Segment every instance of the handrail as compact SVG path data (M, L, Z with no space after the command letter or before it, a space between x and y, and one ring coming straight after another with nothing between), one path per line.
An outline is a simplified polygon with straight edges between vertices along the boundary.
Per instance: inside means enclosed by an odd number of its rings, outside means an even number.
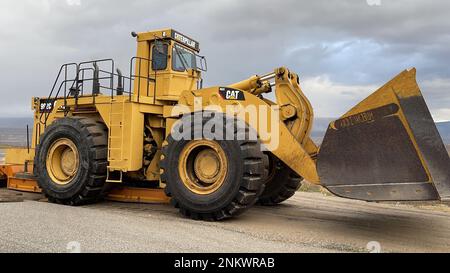
M129 76L120 75L115 72L115 63L113 59L100 59L76 63L71 63L63 64L60 68L51 89L50 93L45 101L47 103L52 103L54 108L55 102L64 87L63 93L65 116L67 113L67 98L74 97L77 103L81 91L81 96L85 96L85 82L94 81L98 81L96 86L99 90L106 89L111 92L111 98L114 98L114 92L118 93L119 90L114 86L115 77L122 80L120 93L124 94L128 94L131 102L131 96L134 91L132 88L133 84L138 84L137 91L138 102L140 97L141 87L141 79L146 80L147 84L147 97L149 94L150 82L154 82L155 87L153 93L154 98L156 94L156 71L155 78L141 75L142 67L147 61L147 71L150 72L151 59L140 57L132 57L130 61L130 71ZM40 113L39 121L45 128L51 111L39 109ZM97 67L102 63L110 63L111 72ZM72 79L68 74L71 67L75 68L75 74ZM129 81L129 90L123 90L126 81ZM99 82L109 80L109 86L104 86ZM133 67L139 59L139 63L137 67L138 71L134 71ZM92 96L94 104L96 95L94 91L88 96ZM91 72L93 77L86 77L86 72ZM85 67L90 64L94 65L94 68L90 67ZM68 92L74 89L78 92Z
M152 60L147 58L135 56L131 58L130 63L130 79L135 80L137 77L138 81L137 100L139 103L140 97L140 91L141 83L140 85L141 78L146 79L147 81L147 86L146 84L147 91L147 95L148 97L149 88L149 84L150 82L154 82L154 90L153 97L155 97L156 93L156 76L155 74L155 78L152 78L149 76L146 77L141 75L142 60L147 61L147 71L150 72L150 65L152 62ZM134 60L139 60L138 74L133 74L133 61L136 61ZM130 92L132 83L130 80ZM131 99L131 93L130 95L130 101ZM135 85L136 87L136 82ZM156 70L155 73L156 74Z
M64 68L64 72L65 77L64 81L61 83L58 89L57 93L55 97L59 94L61 88L63 83L66 84L67 84L67 68L70 66L74 66L76 67L76 71L78 71L78 64L74 63L66 63L68 64L64 64L61 66L56 78L55 82L54 82L50 93L47 99L46 100L48 104L48 101L52 101L52 96L59 79ZM39 122L42 123L43 123L45 127L49 114L49 112L45 111L43 112L41 112L41 114L39 118ZM42 122L42 118L44 115L45 113L45 119L44 123Z

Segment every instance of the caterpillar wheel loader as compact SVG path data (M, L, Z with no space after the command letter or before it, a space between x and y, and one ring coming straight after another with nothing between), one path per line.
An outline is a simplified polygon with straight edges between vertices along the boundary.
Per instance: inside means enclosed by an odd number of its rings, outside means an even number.
M369 201L418 200L450 200L450 160L415 79L416 69L405 70L335 121L331 122L319 148L310 137L313 120L313 109L300 87L299 76L285 67L229 85L203 88L202 74L206 69L206 58L199 55L199 42L171 29L164 29L132 34L137 40L137 55L130 60L130 73L125 75L108 59L62 65L48 97L33 97L34 122L30 143L27 148L8 150L5 164L0 167L9 189L44 193L50 202L67 205L80 205L92 203L104 198L130 202L171 202L186 217L203 220L219 220L238 215L255 204L274 205L285 201L295 193L303 179L322 186L338 196Z

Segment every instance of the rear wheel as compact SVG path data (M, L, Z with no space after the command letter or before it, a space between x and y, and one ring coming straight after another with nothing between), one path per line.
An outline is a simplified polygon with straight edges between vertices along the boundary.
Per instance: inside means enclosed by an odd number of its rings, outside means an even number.
M272 155L269 155L268 174L265 184L265 189L259 199L258 203L262 205L276 205L292 197L295 193L301 186L302 177L298 175L287 166L279 160Z
M40 139L40 143L37 148L35 160L36 172L38 179L38 183L50 202L71 205L80 205L93 202L98 200L102 193L106 178L107 158L107 134L104 125L92 119L83 117L74 117L72 118L64 118L54 121L46 130Z
M171 197L172 204L179 209L182 214L193 219L204 220L219 220L240 214L253 205L258 199L264 188L265 173L263 160L265 156L261 151L260 141L256 140L251 140L247 138L243 140L237 140L237 131L233 131L236 137L232 140L220 140L217 130L212 134L216 136L212 139L203 138L191 140L187 139L175 140L171 134L162 150L163 155L160 164L162 170L161 179L166 185L166 194ZM197 128L189 122L183 122L181 131L188 129L194 131L203 129ZM211 118L203 118L203 124L207 123ZM218 113L213 118L225 118ZM244 127L245 134L249 135L249 129Z

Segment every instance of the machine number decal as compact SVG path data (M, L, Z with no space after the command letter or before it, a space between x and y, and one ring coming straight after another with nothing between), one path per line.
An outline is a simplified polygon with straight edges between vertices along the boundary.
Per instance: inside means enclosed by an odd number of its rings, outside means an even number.
M245 97L243 91L233 89L229 88L221 87L220 89L219 87L219 92L222 98L226 100L237 100L241 101L245 100Z
M40 112L51 112L53 110L55 103L55 101L54 100L42 99L44 100L40 100Z
M373 109L343 118L340 119L334 122L335 129L339 129L346 128L358 125L364 123L368 123L373 122L376 120L381 119L388 116L395 115L399 110L399 106L393 103L377 108Z
M374 121L374 113L369 111L361 113L352 116L345 118L342 119L341 118L339 127L341 128L345 128L348 127L362 123L366 123Z

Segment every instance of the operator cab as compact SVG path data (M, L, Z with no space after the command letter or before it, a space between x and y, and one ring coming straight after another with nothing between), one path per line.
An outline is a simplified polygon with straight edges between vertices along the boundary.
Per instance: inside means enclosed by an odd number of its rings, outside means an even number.
M138 44L137 49L137 56L135 62L135 73L143 78L150 77L156 80L149 83L144 81L135 83L135 94L139 93L139 96L153 97L155 92L156 101L177 101L182 91L189 90L196 90L200 88L202 84L201 73L207 69L205 57L198 55L200 51L198 42L172 29L164 29L155 31L139 33L131 33L137 40ZM141 90L150 90L148 94ZM152 63L146 67L146 64Z

